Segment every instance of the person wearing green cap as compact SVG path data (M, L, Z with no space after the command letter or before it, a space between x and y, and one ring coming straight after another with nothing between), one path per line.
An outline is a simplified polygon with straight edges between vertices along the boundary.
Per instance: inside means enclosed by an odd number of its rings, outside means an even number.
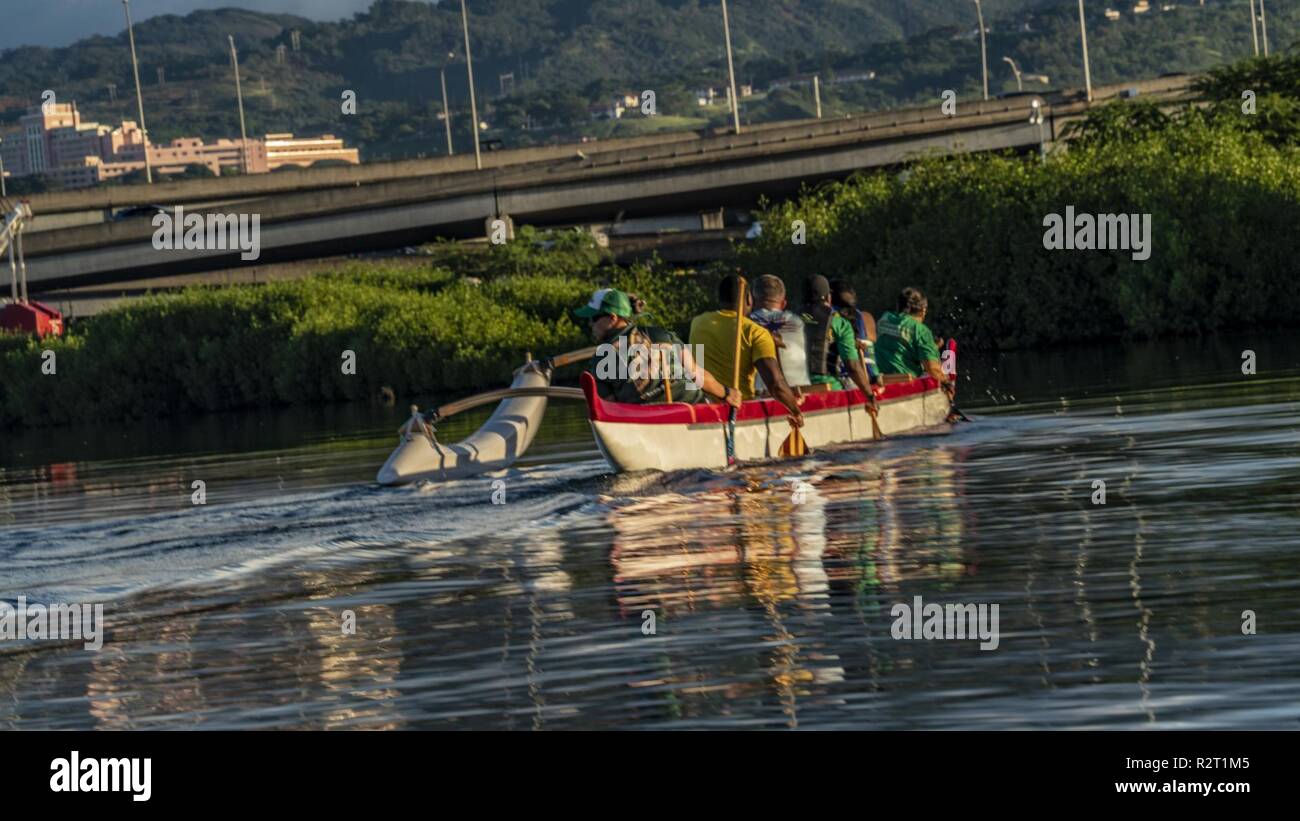
M599 346L588 370L596 381L598 396L608 401L641 404L672 402L700 403L710 396L738 407L742 401L739 391L725 387L705 371L681 340L671 331L654 326L639 324L633 310L633 297L612 287L596 290L588 303L573 312L577 317L588 320L592 334Z

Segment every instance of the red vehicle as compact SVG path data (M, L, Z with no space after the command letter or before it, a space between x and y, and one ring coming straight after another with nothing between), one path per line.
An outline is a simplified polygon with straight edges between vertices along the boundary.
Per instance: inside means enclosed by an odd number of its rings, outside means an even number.
M9 304L0 309L0 330L12 333L34 334L38 337L44 337L48 335L61 336L64 329L62 316L60 312L42 303L30 301L26 302Z

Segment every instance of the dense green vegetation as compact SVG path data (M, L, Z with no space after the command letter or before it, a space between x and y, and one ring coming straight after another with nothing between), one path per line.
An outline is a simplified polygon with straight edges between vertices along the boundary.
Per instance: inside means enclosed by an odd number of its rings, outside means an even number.
M459 4L381 0L351 20L323 23L232 8L150 18L136 26L146 109L155 141L195 134L211 138L239 133L225 34L234 34L239 48L249 132L334 133L361 147L364 160L444 154L439 71L460 46ZM493 127L486 134L511 146L673 127L696 128L728 122L726 106L697 107L693 90L706 85L722 89L726 70L717 0L509 0L469 0L480 115ZM795 73L820 72L826 116L934 100L947 88L969 98L980 90L980 59L973 4L962 0L731 0L738 78L759 93L742 101L742 118L750 123L812 115L814 102L806 86L765 93L771 80ZM1144 78L1174 71L1198 71L1250 53L1249 13L1243 2L1176 0L1177 9L1133 16L1124 2L1121 20L1105 20L1103 3L1088 4L1091 65L1097 84ZM0 54L0 130L50 88L63 100L76 100L85 116L105 122L135 118L129 56L124 36L91 38L66 49L20 48ZM1069 0L990 0L985 4L992 93L1016 89L1004 56L1014 58L1026 73L1048 75L1051 85L1026 81L1029 90L1082 85L1076 2ZM587 106L616 92L655 89L662 124L631 115L620 123L592 122ZM471 138L464 64L453 60L447 72L455 144L465 151ZM1300 6L1279 4L1269 10L1269 31L1276 51L1300 40ZM876 71L875 80L836 84L833 79L859 67ZM357 92L357 114L341 114L341 90ZM290 47L293 30L301 31L301 50ZM286 63L277 64L276 47L286 46Z
M441 248L428 267L415 269L357 264L310 279L257 286L202 288L145 297L88 319L62 339L33 340L0 336L0 424L48 425L87 419L106 419L374 397L386 385L402 398L504 384L529 350L538 356L577 349L591 342L569 313L602 284L613 283L646 298L656 321L683 330L704 296L697 282L644 268L615 269L587 233L539 235L525 228L514 243L477 252L454 247ZM343 351L356 352L356 375L343 374ZM42 373L44 350L54 351L55 374Z
M1038 158L965 156L921 162L903 174L874 173L810 192L797 200L771 206L762 217L764 235L741 254L751 271L781 274L792 286L811 272L854 281L862 304L873 311L888 309L902 286L917 285L930 295L932 324L977 346L1020 346L1103 338L1206 332L1228 327L1300 325L1300 282L1294 276L1294 261L1300 254L1300 115L1300 57L1254 61L1216 71L1203 85L1211 104L1166 114L1151 105L1116 103L1095 112L1075 130L1069 149ZM1146 262L1125 251L1063 251L1044 248L1044 218L1072 205L1079 214L1152 214L1152 254ZM795 219L807 223L807 244L794 245L790 227ZM1242 89L1257 90L1255 114L1243 113Z

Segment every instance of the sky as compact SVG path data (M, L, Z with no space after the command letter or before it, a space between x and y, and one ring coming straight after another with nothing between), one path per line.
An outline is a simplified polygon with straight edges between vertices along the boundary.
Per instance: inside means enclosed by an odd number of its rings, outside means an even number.
M126 28L121 0L0 0L0 50L22 45L65 46L85 37L97 34L116 35ZM294 14L317 20L334 20L348 17L371 6L371 0L130 0L132 20L136 22L158 14L185 14L203 8L242 7L261 11Z

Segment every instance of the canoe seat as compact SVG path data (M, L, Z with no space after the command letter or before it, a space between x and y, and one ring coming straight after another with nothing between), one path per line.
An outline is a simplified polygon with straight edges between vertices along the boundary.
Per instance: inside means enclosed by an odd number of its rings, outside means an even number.
M882 384L888 385L893 384L897 384L911 381L914 377L904 374L881 374Z

